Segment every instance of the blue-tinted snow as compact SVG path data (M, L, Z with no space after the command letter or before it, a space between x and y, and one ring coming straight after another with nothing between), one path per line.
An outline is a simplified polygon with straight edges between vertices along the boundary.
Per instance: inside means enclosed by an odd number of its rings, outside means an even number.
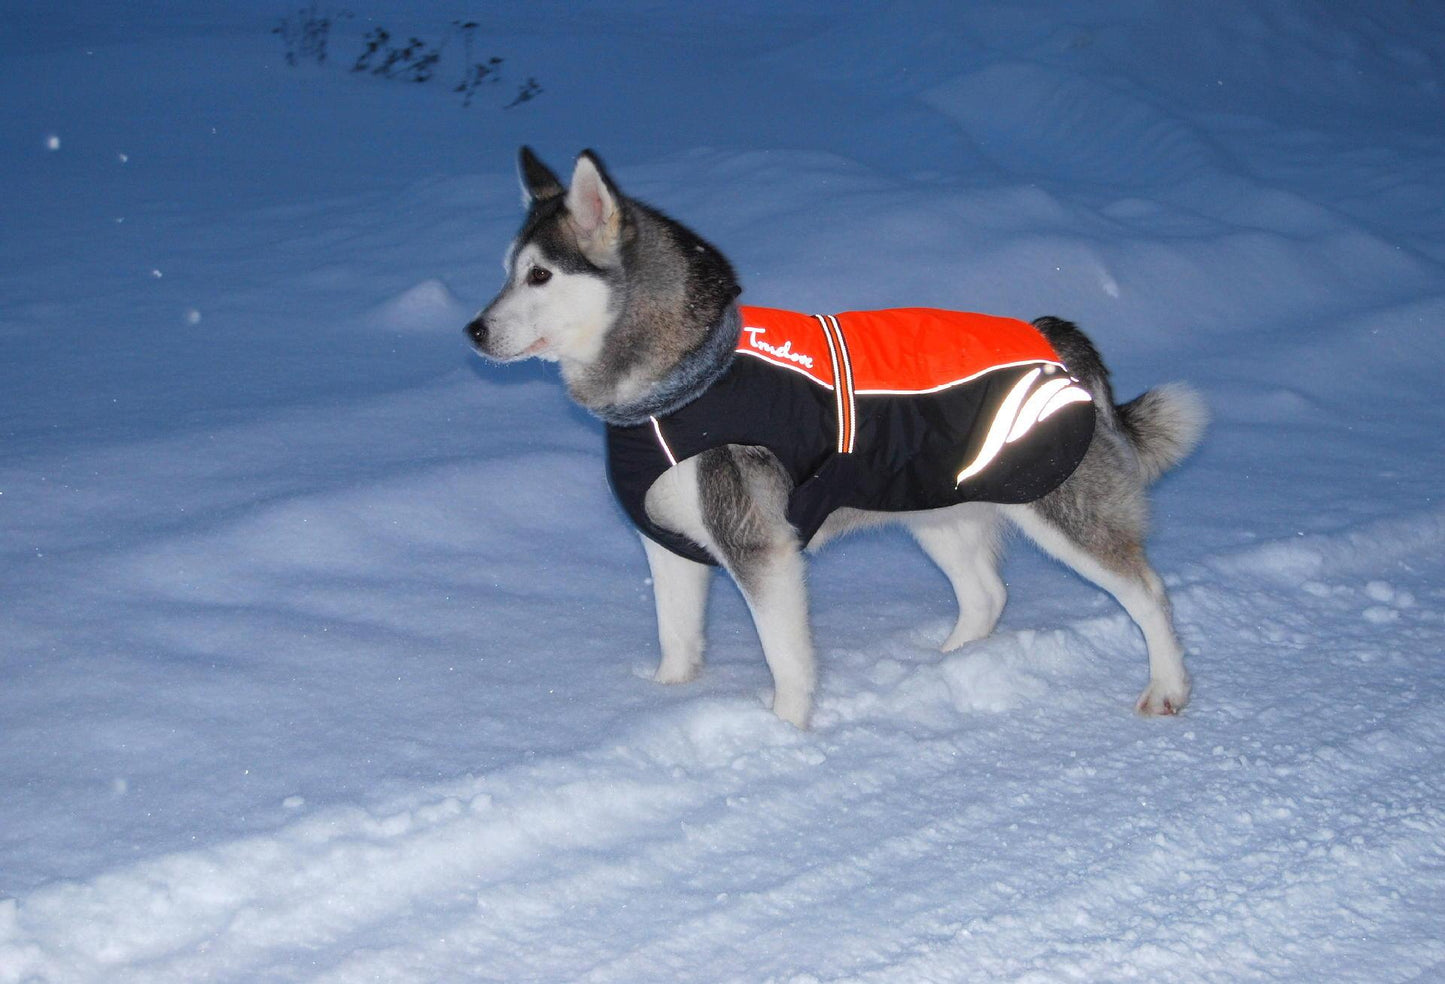
M743 4L374 3L345 25L328 68L287 68L268 29L286 6L0 4L0 708L0 981L689 981L1428 980L1445 972L1445 715L1445 513L1440 504L1445 291L1445 18L1430 4L1217 3ZM766 712L767 677L744 605L725 583L714 589L707 673L680 689L655 686L651 593L641 549L607 495L596 423L569 405L549 367L489 367L467 355L459 326L491 293L520 210L511 160L527 141L562 168L578 148L597 147L626 187L691 223L734 257L751 302L823 310L921 304L1078 319L1104 349L1122 396L1177 377L1203 389L1217 418L1201 452L1158 487L1153 557L1171 586L1197 689L1179 720L1139 720L1129 710L1145 674L1141 640L1112 602L1021 545L1006 566L1012 599L996 637L945 657L934 650L953 620L947 584L900 535L845 541L818 557L811 582L823 673L815 730L797 733ZM342 69L372 24L432 37L457 16L480 20L487 45L546 92L513 111L494 98L466 109L444 88L357 79Z

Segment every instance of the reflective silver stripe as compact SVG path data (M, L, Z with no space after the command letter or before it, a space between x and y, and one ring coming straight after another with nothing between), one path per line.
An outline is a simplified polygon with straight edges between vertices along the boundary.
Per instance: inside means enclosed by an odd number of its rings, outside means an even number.
M831 391L836 388L817 377L811 370L795 364L774 358L764 353L747 348L740 348L736 350L736 354L749 356L763 361L769 365L788 370L804 377L815 384Z
M654 416L649 418L658 441L671 466L677 466L677 461L662 433L658 419Z
M956 485L979 473L992 462L1004 445L1029 389L1041 373L1041 369L1035 368L1018 381L1005 398L993 418L983 444L973 462L960 471L956 480Z
M1038 423L1069 403L1091 401L1091 395L1071 377L1049 379L1030 393L1042 372L1042 368L1035 368L1022 377L1009 392L995 413L982 446L974 460L958 473L956 485L976 475L995 459L1004 446L1023 438Z
M1058 391L1070 386L1072 381L1067 377L1060 377L1043 382L1028 398L1021 409L1006 439L1006 443L1011 443L1024 435L1041 417L1044 407Z
M906 396L935 394L973 381L987 374L1007 369L1038 365L1050 366L1060 370L1066 369L1063 364L1049 360L1028 359L1014 362L991 365L968 376L955 379L927 388L915 389L890 389L884 388L856 390L857 395L871 396L876 395L893 395Z
M1078 402L1091 402L1092 396L1080 386L1072 386L1061 391L1054 396L1039 414L1039 421L1043 421L1059 409L1068 404Z

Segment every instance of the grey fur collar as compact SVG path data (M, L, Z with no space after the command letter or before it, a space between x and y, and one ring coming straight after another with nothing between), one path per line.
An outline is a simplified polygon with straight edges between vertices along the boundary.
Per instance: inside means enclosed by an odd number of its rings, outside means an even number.
M667 376L657 382L645 396L631 403L590 408L602 421L615 426L633 426L644 423L651 417L672 413L696 399L724 374L731 364L741 330L740 312L735 304L729 304L715 323L708 328L704 341L680 360Z

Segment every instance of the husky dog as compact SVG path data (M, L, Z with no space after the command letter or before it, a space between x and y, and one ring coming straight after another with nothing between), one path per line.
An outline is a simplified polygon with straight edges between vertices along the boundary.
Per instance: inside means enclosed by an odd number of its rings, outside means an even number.
M1052 318L1010 323L1018 344L1041 346L1044 354L978 374L1003 386L976 396L972 414L993 420L989 434L974 440L973 463L948 480L950 498L928 497L921 508L888 498L891 481L859 480L885 490L884 499L813 494L823 480L789 461L775 445L744 437L689 444L677 420L733 383L741 365L773 368L799 386L828 442L824 471L855 471L875 406L905 406L892 389L866 389L843 350L870 313L816 318L814 350L751 325L769 311L737 307L740 288L728 260L713 246L668 216L622 193L593 153L582 152L567 186L527 148L521 149L520 171L528 212L507 256L507 285L465 328L477 352L500 363L534 357L557 362L572 399L607 423L613 485L640 529L653 577L661 654L656 680L674 684L692 679L702 666L704 611L711 563L721 564L736 581L751 611L774 682L773 712L802 729L809 721L817 679L801 555L840 533L885 521L901 522L952 582L960 612L944 652L990 634L1005 604L1005 588L996 570L1004 519L1049 553L1113 595L1142 631L1148 652L1149 682L1135 705L1143 715L1172 715L1184 708L1191 689L1164 586L1145 558L1146 486L1188 454L1202 434L1207 414L1196 392L1179 383L1155 388L1122 405L1115 405L1107 371L1091 341L1071 323ZM1036 440L1030 430L1066 436L1027 453L1010 449ZM969 492L977 470L1007 475L986 490ZM651 456L641 472L627 472L619 462L631 455ZM784 425L808 439L811 410ZM914 469L912 456L893 454L901 470ZM972 375L947 384L961 390L979 381ZM945 316L919 309L875 314ZM895 432L928 430L894 424Z

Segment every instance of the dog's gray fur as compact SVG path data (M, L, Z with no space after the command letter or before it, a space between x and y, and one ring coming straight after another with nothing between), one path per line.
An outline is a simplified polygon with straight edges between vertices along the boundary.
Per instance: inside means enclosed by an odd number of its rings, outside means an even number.
M596 238L573 221L566 193L557 177L525 147L521 154L521 173L532 204L516 242L534 244L559 273L600 278L613 298L615 314L599 355L581 365L561 360L569 392L578 403L609 423L630 426L689 402L727 370L740 327L734 300L740 291L732 267L720 251L678 223L642 203L614 196L619 207L611 237ZM586 152L582 157L607 189L614 187L596 156ZM473 327L492 318L503 293L473 323Z
M621 194L593 153L582 153L568 188L525 147L519 165L530 211L508 257L509 284L467 328L481 354L506 360L531 353L558 360L572 397L607 422L632 425L687 404L726 370L740 328L734 300L740 291L732 267L716 248L664 214ZM1201 436L1208 414L1195 392L1179 383L1155 389L1116 407L1107 369L1087 336L1067 320L1042 318L1034 322L1093 395L1099 416L1094 438L1080 466L1062 486L1036 502L1014 507L975 503L921 513L882 514L840 509L814 538L809 549L846 530L887 521L901 521L948 576L959 600L958 622L942 648L949 650L990 633L1004 605L1005 591L996 569L1000 519L1005 517L1050 553L1115 595L1144 633L1150 660L1150 683L1136 704L1143 714L1174 714L1183 708L1191 691L1162 583L1146 559L1143 544L1147 526L1146 485L1186 456ZM729 445L681 462L655 482L646 503L651 519L704 545L736 580L751 608L775 683L774 711L803 728L810 718L815 677L799 543L785 516L791 479L769 450ZM656 677L666 683L690 679L700 669L707 568L644 540L654 577L663 658ZM523 256L531 266L546 266L547 278L535 285L531 268L521 270ZM549 318L569 328L553 333ZM557 277L565 283L545 293Z

